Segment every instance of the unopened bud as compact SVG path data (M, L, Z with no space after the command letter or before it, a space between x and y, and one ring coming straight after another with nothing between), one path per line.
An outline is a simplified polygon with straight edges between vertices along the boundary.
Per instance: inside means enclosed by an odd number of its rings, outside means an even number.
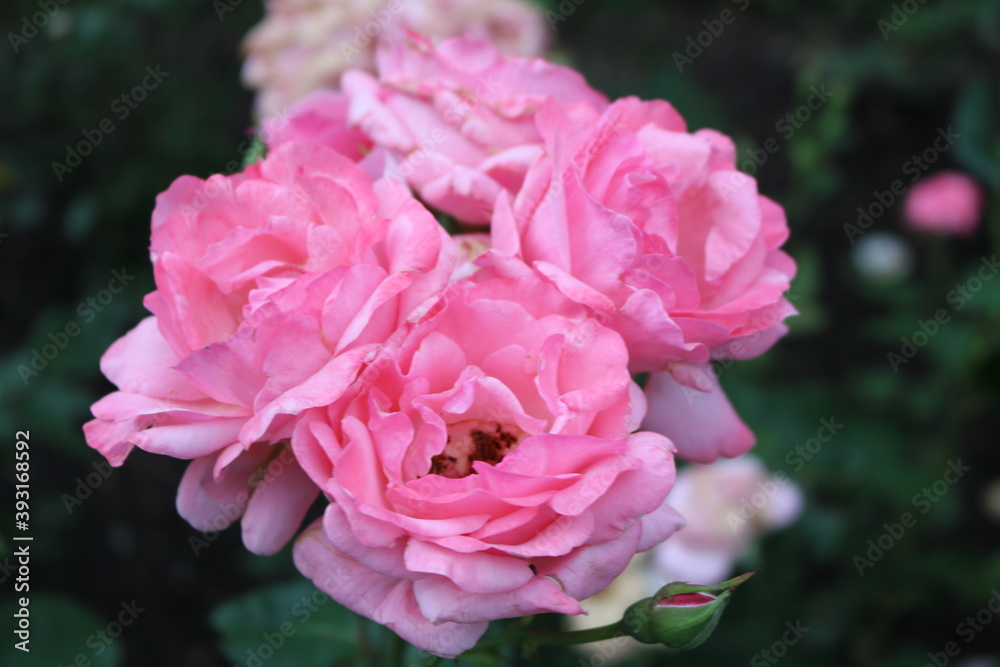
M753 572L714 586L695 586L681 582L674 582L663 587L653 597L640 600L627 609L622 620L622 628L637 641L648 644L662 644L670 648L689 649L697 647L709 637L717 625L734 589L749 578Z

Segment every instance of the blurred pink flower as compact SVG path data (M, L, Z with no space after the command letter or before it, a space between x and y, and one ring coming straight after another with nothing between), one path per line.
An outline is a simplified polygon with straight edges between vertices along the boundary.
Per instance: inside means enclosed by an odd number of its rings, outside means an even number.
M378 79L362 71L351 71L343 78L343 88L350 101L350 122L359 126L378 146L390 152L398 162L398 174L414 187L425 202L465 223L489 224L497 194L505 190L516 192L529 166L541 152L541 139L535 120L536 111L547 101L558 100L562 104L602 108L608 104L604 96L591 89L578 72L537 59L506 58L487 42L464 39L451 39L437 46L424 37L411 33L404 38L383 40L378 47Z
M915 230L963 236L971 236L978 228L982 215L983 197L981 189L974 179L964 173L953 171L944 171L921 179L909 189L905 199L905 218L908 225Z
M257 112L264 118L277 114L311 91L323 88L338 89L341 75L348 68L374 71L374 45L383 33L413 30L434 38L465 36L487 40L504 53L521 56L538 56L546 47L548 32L539 8L524 0L267 0L265 18L247 35L243 47L246 57L243 72L244 84L258 91Z
M596 322L527 267L516 277L503 277L486 266L469 281L456 282L397 347L388 346L364 374L352 402L309 411L296 426L292 447L307 473L332 500L324 515L297 540L294 557L300 570L342 605L388 626L416 647L452 657L474 645L490 620L548 612L582 614L579 602L607 586L626 566L634 554L660 543L682 523L665 499L674 475L671 443L656 433L634 433L646 405L627 371L627 353L620 336Z
M245 546L258 553L274 553L291 538L318 492L290 454L291 417L306 408L334 403L356 377L369 354L394 333L410 312L445 286L453 268L455 251L443 230L403 185L385 179L373 184L360 167L328 148L290 142L237 176L181 177L156 200L151 248L157 289L144 302L153 315L113 345L101 360L102 371L119 389L93 405L94 420L83 427L89 444L119 466L133 447L192 461L178 493L178 510L196 529L219 530L241 516Z
M653 551L656 566L664 581L685 581L696 584L714 584L726 579L736 561L752 542L765 532L780 529L792 523L802 511L803 500L801 490L782 472L771 475L760 460L750 455L728 460L721 460L711 465L690 465L679 471L674 487L667 500L686 520L687 525Z
M303 142L319 144L335 150L355 162L361 162L373 149L373 144L361 131L348 125L348 101L339 91L319 90L306 97L292 106L280 116L262 121L261 138L270 150L286 142Z

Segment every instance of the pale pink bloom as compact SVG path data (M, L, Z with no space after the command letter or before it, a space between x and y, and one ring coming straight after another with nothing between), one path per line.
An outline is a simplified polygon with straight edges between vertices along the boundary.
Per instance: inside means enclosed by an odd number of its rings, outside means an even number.
M519 56L539 56L547 44L549 32L538 7L523 0L267 0L265 18L247 36L243 45L246 59L243 70L244 84L259 91L255 106L262 117L275 116L314 89L338 89L342 73L350 68L374 71L374 45L383 34L411 30L439 39L461 36L487 40L504 53Z
M537 59L505 58L488 43L466 39L453 39L436 46L427 39L412 33L401 39L384 39L378 47L378 79L360 70L345 74L342 86L350 101L350 122L359 126L378 146L390 152L398 161L397 173L414 187L424 201L466 223L489 224L496 196L503 191L517 191L529 166L542 153L542 139L535 124L535 112L547 101L558 100L561 104L602 110L608 103L603 96L590 88L578 72Z
M452 276L453 281L465 278L476 272L479 268L475 261L490 248L490 234L465 233L452 236L458 255L455 269Z
M675 440L680 457L705 462L746 452L753 444L753 436L735 414L714 378L705 376L709 359L746 359L762 353L787 330L782 320L796 312L785 298L796 265L780 248L789 233L782 207L758 193L755 179L736 171L732 140L710 129L689 133L681 116L665 101L618 100L601 113L554 104L545 105L536 118L545 142L545 154L532 165L516 198L500 195L492 228L494 250L523 259L545 274L568 297L584 305L625 338L633 372L654 372L649 384L650 412L647 425Z
M905 197L905 218L910 227L916 230L963 236L972 236L978 228L982 215L983 197L981 189L974 179L963 173L955 171L944 171L925 177L912 186Z
M199 530L218 530L241 516L245 545L257 553L274 553L292 536L318 492L286 448L296 413L336 401L363 368L366 358L391 337L407 316L446 285L454 263L454 249L439 225L402 185L386 179L373 183L361 168L336 152L317 145L287 143L237 176L181 177L156 200L151 249L157 290L146 297L145 306L155 314L113 345L101 360L103 373L120 388L93 405L94 420L83 427L89 444L119 466L133 447L192 461L177 495L179 512Z
M653 552L658 570L664 581L686 581L690 583L709 585L723 581L729 576L736 561L757 538L764 533L785 527L794 522L802 510L803 500L800 488L783 473L770 474L761 461L751 455L733 459L719 461L711 465L690 465L680 471L667 501L686 519L687 525Z
M364 374L353 401L304 413L293 435L294 452L306 471L332 501L322 518L300 536L293 552L299 569L342 605L388 626L408 642L442 656L454 656L474 646L490 620L548 612L582 614L580 602L608 585L626 566L634 554L660 543L680 525L680 518L663 500L673 481L672 445L663 435L633 432L644 414L644 399L627 371L627 352L619 335L587 317L584 311L523 265L503 276L486 266L469 279L451 284L442 300L414 325L398 346L387 346Z

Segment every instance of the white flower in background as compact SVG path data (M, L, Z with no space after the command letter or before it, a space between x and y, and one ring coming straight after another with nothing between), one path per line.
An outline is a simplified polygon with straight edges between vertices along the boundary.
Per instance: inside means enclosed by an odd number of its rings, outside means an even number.
M741 555L760 534L790 525L801 513L803 502L801 491L784 473L771 474L758 458L746 455L734 459L720 460L710 465L689 465L678 472L676 483L667 500L687 521L687 525L653 551L655 566L664 582L685 581L697 584L714 584L726 579Z
M982 492L982 496L983 508L986 515L995 522L1000 523L1000 479L996 479L988 484Z
M852 249L851 260L856 270L866 278L880 281L895 282L905 279L910 273L913 262L913 254L909 246L897 236L886 232L870 232L861 238Z
M975 655L967 658L956 663L956 667L1000 667L1000 662L995 658L985 655Z
M270 117L313 90L321 88L339 88L340 75L350 67L374 72L374 46L384 31L411 30L439 39L456 36L465 36L489 40L502 52L518 56L539 56L546 47L549 32L540 9L526 0L267 0L265 17L246 37L243 46L246 57L243 69L244 84L258 91L256 110L262 118Z

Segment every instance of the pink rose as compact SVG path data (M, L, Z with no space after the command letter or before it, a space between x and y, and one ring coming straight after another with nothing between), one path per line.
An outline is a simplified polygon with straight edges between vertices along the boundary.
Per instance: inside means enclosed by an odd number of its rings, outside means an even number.
M982 215L983 194L980 188L974 179L967 175L956 171L944 171L921 179L910 189L905 198L905 220L913 229L943 234L952 234L962 236L971 236L978 228Z
M399 161L398 173L416 189L424 201L466 223L488 224L497 194L505 190L516 192L528 167L541 152L541 137L535 124L535 113L546 101L559 100L563 105L602 109L608 104L604 97L587 86L580 73L537 59L505 58L487 43L465 39L452 39L435 47L428 39L412 33L404 40L382 40L377 54L379 79L359 70L346 73L341 84L350 101L350 121L356 124L379 146L389 151Z
M256 109L264 117L273 117L312 90L338 88L342 73L349 68L374 71L375 44L381 34L408 29L439 39L462 36L487 40L502 52L520 56L539 56L547 45L549 32L539 7L524 0L267 0L265 18L249 32L243 44L246 59L243 70L244 84L258 91Z
M493 222L493 245L497 252L523 259L545 274L568 297L586 306L626 340L632 372L653 372L649 424L675 441L681 457L709 461L722 452L728 456L740 454L753 445L752 435L738 419L714 381L698 381L698 367L677 365L706 364L711 358L748 358L762 353L787 330L781 320L795 312L784 296L795 273L795 263L779 249L789 233L781 206L758 194L755 179L735 170L735 147L727 137L709 129L688 134L684 121L668 103L625 98L587 119L576 109L569 118L564 107L550 103L537 116L547 151L532 167L515 199L501 195ZM670 391L658 388L674 381L692 389L685 402L662 400ZM699 452L691 452L685 432L697 431Z
M432 216L400 184L384 179L374 184L352 161L322 146L289 143L235 177L180 178L158 198L153 217L152 253L157 290L146 297L146 306L155 314L112 346L102 360L102 371L119 389L93 405L94 419L84 427L89 444L119 466L133 447L191 461L178 495L178 511L199 530L218 530L242 515L244 542L253 552L275 553L294 533L317 492L287 448L295 415L302 410L335 402L355 378L370 354L391 337L412 311L443 288L454 266L454 248Z
M333 149L355 162L359 162L373 150L372 142L357 128L351 128L348 123L348 102L342 93L319 89L291 107L286 114L263 121L261 135L270 150L284 143L291 142L316 143Z
M626 566L634 554L661 542L681 524L678 515L663 501L674 475L671 443L656 433L631 433L642 418L645 404L627 369L627 351L619 335L596 322L524 266L517 276L506 277L484 267L473 279L451 284L442 301L366 371L351 402L304 413L293 437L294 452L308 474L332 500L323 517L298 538L294 554L299 569L344 606L388 626L413 645L443 656L454 656L474 646L490 620L548 612L582 614L579 601L606 587Z
M780 474L771 475L760 460L750 455L734 459L720 461L708 466L694 465L686 467L679 472L667 502L686 518L687 525L670 539L652 552L663 580L710 584L726 579L736 561L761 534L789 526L802 512L803 500L801 490L785 476Z

